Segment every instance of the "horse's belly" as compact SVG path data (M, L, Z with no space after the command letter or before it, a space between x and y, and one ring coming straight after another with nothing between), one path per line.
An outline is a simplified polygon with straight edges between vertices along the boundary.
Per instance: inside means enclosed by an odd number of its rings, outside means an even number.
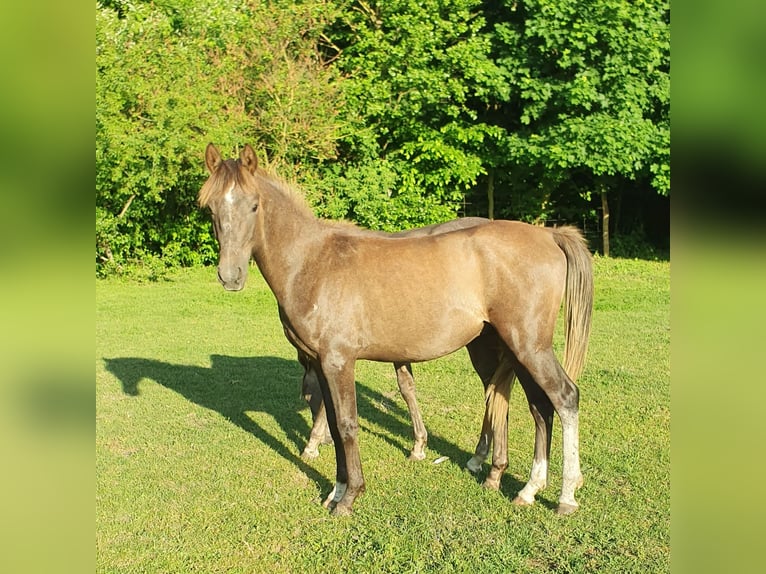
M376 318L375 323L366 325L364 338L361 342L357 358L389 362L417 362L431 360L451 353L463 347L478 336L484 327L484 321L475 314L463 312L446 312L436 316L423 317L416 313L395 318L385 317Z

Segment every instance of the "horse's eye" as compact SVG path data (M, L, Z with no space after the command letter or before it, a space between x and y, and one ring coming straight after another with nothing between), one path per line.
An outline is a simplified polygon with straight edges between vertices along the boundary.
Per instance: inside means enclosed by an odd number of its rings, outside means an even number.
M258 207L258 204L254 204L252 208L252 212L256 212Z

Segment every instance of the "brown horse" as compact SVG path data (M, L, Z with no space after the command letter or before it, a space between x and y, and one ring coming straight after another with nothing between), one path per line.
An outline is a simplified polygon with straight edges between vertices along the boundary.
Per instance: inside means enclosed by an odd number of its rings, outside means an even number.
M558 512L565 514L578 509L575 492L582 484L579 456L579 390L553 353L553 334L559 309L564 299L566 319L565 363L573 376L581 371L586 353L593 299L592 259L580 232L573 227L543 228L517 222L495 221L480 226L424 237L384 237L364 232L351 225L317 219L296 192L258 169L254 150L247 144L237 160L225 160L211 143L206 149L206 164L211 174L199 193L199 204L210 208L220 248L218 278L226 290L242 290L251 256L276 297L287 338L307 357L318 376L336 453L336 485L324 503L336 514L351 514L354 499L366 489L359 455L354 368L357 359L404 363L430 360L460 349L490 328L500 346L493 382L497 390L506 387L513 371L519 378L538 426L531 477L516 499L529 505L547 480L547 455L538 457L541 427L549 430L542 440L550 444L551 410L557 412L563 428L563 473ZM493 416L493 464L486 482L496 486L507 466L507 397L496 391L493 409L505 416Z
M302 393L311 410L313 422L309 440L302 453L302 457L311 459L319 456L319 445L332 443L317 374L307 356L298 350L298 360L304 368L302 383ZM406 403L413 426L414 442L409 456L410 460L424 460L427 441L427 432L417 402L411 365L407 363L395 363L394 367L400 392ZM370 232L389 237L419 237L437 234L489 223L488 219L476 217L467 217L443 223L394 233ZM487 408L481 434L474 457L469 461L468 468L475 473L487 455L490 442L490 410ZM469 344L468 348L476 369L486 389L494 370L493 366L484 368L485 354L482 349L475 349L483 339L480 338Z

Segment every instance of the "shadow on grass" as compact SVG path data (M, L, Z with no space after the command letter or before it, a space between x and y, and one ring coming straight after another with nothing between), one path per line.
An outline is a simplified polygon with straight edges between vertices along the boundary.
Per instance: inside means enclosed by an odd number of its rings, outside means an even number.
M298 362L275 357L234 357L211 354L211 367L203 367L168 363L152 359L128 357L104 359L106 369L119 379L124 393L133 396L140 395L139 384L142 379L149 379L176 392L191 402L217 412L231 422L252 435L278 454L291 462L323 490L331 488L334 483L327 480L298 455L306 444L311 428L300 412L308 407L300 396L300 385L303 369ZM363 432L369 432L403 451L403 463L412 443L412 428L407 410L369 387L357 382L357 401ZM473 455L437 435L429 434L429 450L441 456L446 456L455 464L462 465ZM293 447L270 434L246 414L251 411L268 413L280 425ZM522 485L507 474L503 481L502 492L510 494L509 488L515 493ZM365 420L388 431L381 433L364 424ZM331 446L326 446L324 452L332 456ZM482 481L486 474L486 468L477 478Z
M296 383L303 372L298 362L274 357L233 357L211 354L211 367L204 367L169 363L151 359L129 357L104 359L105 368L119 379L124 393L131 396L140 396L139 382L148 379L176 392L191 402L217 412L229 421L252 435L281 456L290 461L324 490L331 487L331 483L303 460L286 444L270 434L247 415L249 411L271 413L290 439L299 449L310 429L299 412L305 403L299 397L300 385Z

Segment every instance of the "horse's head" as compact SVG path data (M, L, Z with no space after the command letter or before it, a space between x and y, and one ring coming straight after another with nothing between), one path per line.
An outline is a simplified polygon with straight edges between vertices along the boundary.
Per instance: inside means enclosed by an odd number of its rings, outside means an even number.
M237 291L243 288L247 277L248 265L252 252L259 199L256 192L255 177L257 166L257 159L252 148L248 145L243 149L238 160L223 160L217 148L211 143L206 147L205 160L210 175L200 191L199 198L200 206L210 208L215 233L219 246L218 279L226 290Z

